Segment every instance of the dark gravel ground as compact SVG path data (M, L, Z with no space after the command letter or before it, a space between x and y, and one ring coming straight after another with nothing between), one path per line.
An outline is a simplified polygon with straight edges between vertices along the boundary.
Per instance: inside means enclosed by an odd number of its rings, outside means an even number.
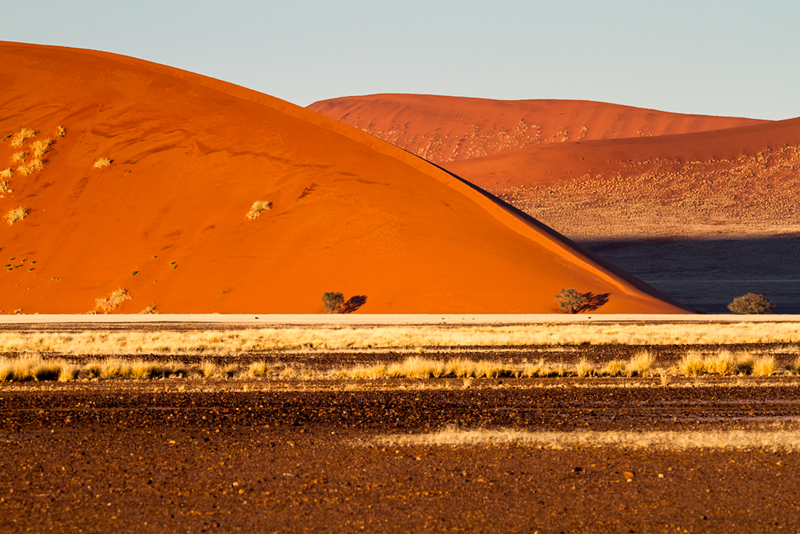
M0 384L0 532L240 532L351 531L640 532L764 532L800 530L800 453L715 450L700 452L598 448L544 450L528 446L431 446L391 447L376 445L375 438L386 434L434 431L452 425L468 428L512 428L530 430L718 430L784 427L800 417L800 397L797 378L680 380L665 388L649 380L595 379L476 380L465 390L463 380L297 381L259 380L171 380Z

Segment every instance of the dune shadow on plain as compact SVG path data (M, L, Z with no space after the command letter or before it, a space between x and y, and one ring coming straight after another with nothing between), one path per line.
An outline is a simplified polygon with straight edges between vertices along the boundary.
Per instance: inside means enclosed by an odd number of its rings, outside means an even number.
M580 241L581 245L651 285L681 303L693 309L701 308L710 313L728 313L727 306L735 297L751 292L763 294L776 305L775 314L800 313L800 236L776 237L735 239L661 239L590 241Z

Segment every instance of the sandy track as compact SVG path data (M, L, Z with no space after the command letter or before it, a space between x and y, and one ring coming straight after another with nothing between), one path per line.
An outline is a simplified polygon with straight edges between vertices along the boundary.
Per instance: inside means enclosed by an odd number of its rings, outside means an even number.
M183 314L125 315L121 314L97 315L16 315L0 316L0 328L7 325L66 324L100 324L183 323L195 325L208 324L251 325L404 325L432 324L516 325L523 324L601 322L609 323L624 322L659 323L703 323L800 322L800 315L728 315L606 314L569 315L563 314L366 314L343 315L335 314L283 314L277 315L207 314Z

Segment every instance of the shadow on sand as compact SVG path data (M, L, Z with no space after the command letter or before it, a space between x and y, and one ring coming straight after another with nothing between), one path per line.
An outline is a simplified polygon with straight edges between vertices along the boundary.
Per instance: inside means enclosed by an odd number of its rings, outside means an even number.
M736 297L750 292L763 294L776 305L775 314L800 313L800 237L776 237L774 238L706 240L676 239L580 242L583 246L646 282L681 303L692 308L703 308L710 313L727 313L727 305Z

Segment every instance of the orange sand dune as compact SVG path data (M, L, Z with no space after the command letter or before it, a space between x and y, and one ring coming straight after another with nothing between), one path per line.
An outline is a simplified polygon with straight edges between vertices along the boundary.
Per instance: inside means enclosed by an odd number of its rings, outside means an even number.
M749 119L678 114L618 105L586 101L558 100L530 100L508 101L428 95L382 94L339 98L317 102L308 108L356 127L437 164L486 156L528 146L559 145L566 142L658 136L731 128L767 122Z
M30 211L26 218L11 225L0 223L0 310L49 313L87 312L95 307L95 300L123 287L132 296L114 311L132 314L153 305L163 313L314 313L322 311L321 294L328 290L369 296L363 313L542 313L555 311L554 294L564 286L611 296L600 313L683 313L648 286L585 252L535 221L419 158L334 120L268 96L191 73L107 53L0 42L0 138L30 127L40 134L13 148L14 136L0 142L0 159L14 171L0 200L0 215L20 206ZM26 176L19 167L33 162L34 143L47 137L55 141L43 157L45 167ZM272 209L251 220L244 216L256 200L272 202ZM93 167L102 157L112 160L108 167ZM67 131L65 137L54 137L60 125Z

